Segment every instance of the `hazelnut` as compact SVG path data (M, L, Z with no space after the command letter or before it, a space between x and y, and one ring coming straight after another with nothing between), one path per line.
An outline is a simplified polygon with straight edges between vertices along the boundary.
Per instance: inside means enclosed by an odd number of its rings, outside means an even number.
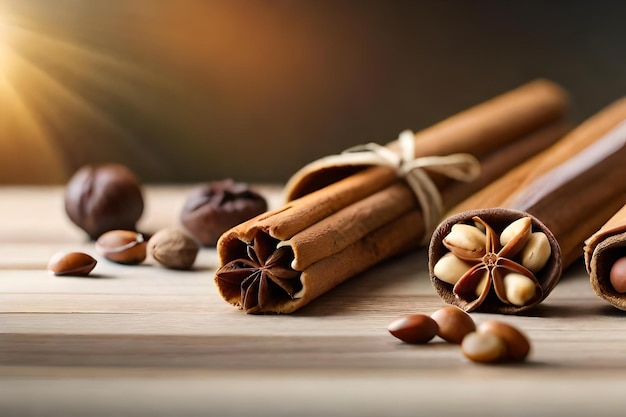
M427 315L421 314L411 314L396 319L388 325L388 330L392 335L406 343L413 344L423 344L428 342L436 336L438 332L438 326L437 322Z
M193 265L199 251L199 246L197 242L183 231L176 228L167 228L159 231L152 236L148 242L148 255L164 267L172 269L190 269Z
M262 213L267 210L267 202L261 195L250 189L247 184L234 182L230 179L221 181L211 182L198 187L191 192L181 212L181 222L185 229L204 246L215 246L220 236L229 229Z
M118 263L131 265L132 264L139 264L145 260L147 252L146 248L147 244L142 234L137 232L125 230L113 230L104 233L96 240L96 251L107 259Z
M72 252L68 253L64 252L58 252L51 257L48 264L47 269L51 272L58 276L64 275L69 276L87 276L93 270L97 263L96 259L85 253L79 252Z
M615 291L621 294L626 292L626 257L622 257L617 259L613 265L610 270L609 276L609 280L612 286Z
M101 165L87 165L79 169L72 177L68 183L65 192L65 209L71 221L87 233L94 240L107 231L119 229L124 230L135 230L137 222L143 213L144 203L139 183L133 172L128 168L119 164L103 164Z
M529 353L531 348L529 340L523 332L511 325L494 319L490 319L480 324L477 328L477 332L482 333L490 333L499 337L504 343L507 349L505 357L500 359L512 362L519 362L525 360Z
M472 318L463 310L455 306L447 306L438 310L430 316L438 325L438 331L437 335L446 341L451 343L460 344L466 335L476 330L476 326Z
M503 339L499 336L493 333L471 332L464 337L461 344L461 350L464 356L475 362L486 363L490 363L503 361L507 354L507 347Z

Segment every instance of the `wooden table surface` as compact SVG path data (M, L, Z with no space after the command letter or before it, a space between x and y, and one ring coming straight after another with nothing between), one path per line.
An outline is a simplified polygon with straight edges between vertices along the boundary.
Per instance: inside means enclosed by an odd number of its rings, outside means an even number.
M255 316L243 314L219 298L212 277L217 264L215 249L202 249L193 272L170 271L148 263L138 266L122 266L100 259L92 278L55 277L45 270L49 257L59 250L81 250L95 255L93 244L64 215L61 187L0 187L0 416L350 416L485 415L528 416L622 415L626 405L626 315L595 296L580 262L568 270L556 289L541 306L524 316L472 315L477 322L493 317L515 324L526 332L534 347L527 363L516 365L478 365L463 359L458 346L436 341L419 347L403 344L388 334L386 327L391 320L406 313L431 313L443 305L428 282L425 251L419 251L381 265L353 279L293 315ZM146 209L140 225L146 232L178 224L178 215L190 187L146 186L145 191ZM259 187L274 207L281 203L278 187Z

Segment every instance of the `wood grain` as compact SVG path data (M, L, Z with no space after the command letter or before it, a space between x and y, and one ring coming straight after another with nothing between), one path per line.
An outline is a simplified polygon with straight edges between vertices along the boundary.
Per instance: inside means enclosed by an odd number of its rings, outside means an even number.
M66 220L60 204L62 188L0 188L0 416L169 416L245 416L405 416L459 413L471 416L488 413L514 416L541 415L620 415L626 404L622 391L626 377L626 315L594 295L581 261L568 270L559 285L542 305L523 316L472 315L477 322L494 317L515 324L526 332L534 345L529 362L520 365L480 366L463 359L458 347L436 340L425 346L404 345L386 333L386 325L399 315L416 312L431 313L443 305L428 281L425 249L384 263L351 280L292 315L253 316L242 313L220 299L212 280L217 261L214 249L203 248L193 271L170 271L148 263L134 267L114 264L100 258L92 278L55 277L45 270L48 258L58 250L78 249L95 254L92 244ZM151 187L146 188L147 209L141 225L154 229L174 224L189 187ZM265 187L273 205L279 205L279 188ZM32 206L51 208L43 214Z

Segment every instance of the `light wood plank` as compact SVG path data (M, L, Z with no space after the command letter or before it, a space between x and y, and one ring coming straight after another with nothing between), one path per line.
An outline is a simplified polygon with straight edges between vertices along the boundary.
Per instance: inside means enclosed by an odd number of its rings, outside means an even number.
M458 347L436 340L425 346L406 346L387 334L386 325L399 315L416 312L431 313L443 305L428 281L425 250L416 251L378 266L354 278L293 315L253 316L244 314L221 300L212 281L218 258L214 249L203 248L193 271L171 271L150 263L133 267L114 264L98 257L91 242L67 220L60 204L63 189L59 187L0 187L0 409L0 415L101 416L220 415L288 416L297 415L344 416L484 414L486 398L489 414L518 415L621 415L626 399L621 393L625 378L626 313L615 309L594 295L580 262L570 269L547 301L526 315L508 317L473 313L476 322L495 317L521 327L531 339L534 348L528 362L518 365L479 366L463 359ZM190 186L151 186L146 188L146 213L141 225L157 228L174 224ZM49 257L58 250L82 250L99 259L93 278L54 277L45 270ZM266 187L274 206L280 204L279 187ZM50 208L42 216L40 207Z

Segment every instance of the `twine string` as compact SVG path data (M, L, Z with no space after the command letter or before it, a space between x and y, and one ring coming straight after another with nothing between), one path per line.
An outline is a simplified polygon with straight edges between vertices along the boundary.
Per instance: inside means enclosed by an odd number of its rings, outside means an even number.
M398 139L401 151L399 155L384 146L374 143L369 143L353 147L346 150L341 154L332 159L332 165L350 165L358 161L363 164L369 165L388 166L395 169L398 176L404 179L415 195L422 209L425 231L422 241L422 245L428 242L432 233L438 225L444 210L441 193L427 172L434 172L455 180L467 182L475 180L480 175L480 163L473 155L466 153L459 153L442 156L430 156L414 158L415 150L414 133L408 130L401 132Z

